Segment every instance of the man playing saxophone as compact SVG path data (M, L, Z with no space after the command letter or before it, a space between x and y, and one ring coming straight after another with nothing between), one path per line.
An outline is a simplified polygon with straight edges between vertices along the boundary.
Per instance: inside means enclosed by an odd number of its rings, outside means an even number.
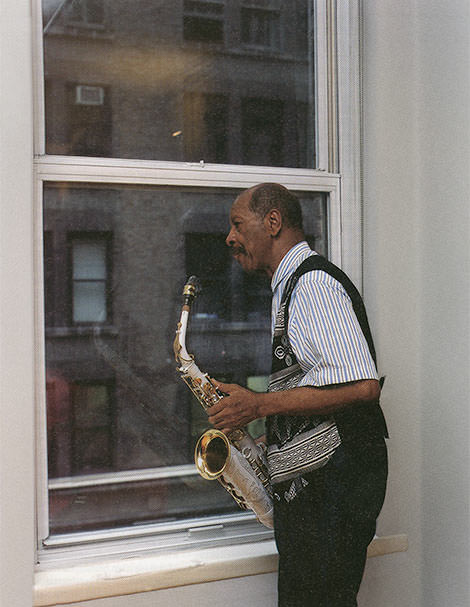
M374 347L361 297L345 274L309 248L304 236L300 203L292 193L279 184L260 184L245 191L235 200L230 213L230 230L226 242L235 258L246 272L264 272L271 278L273 355L269 392L256 393L235 384L214 383L226 396L207 410L210 423L226 434L256 419L266 417L269 473L273 489L275 538L279 554L278 594L280 607L352 607L357 605L356 597L364 570L367 548L375 533L376 520L383 503L387 478L386 425L379 405L380 385L377 373Z

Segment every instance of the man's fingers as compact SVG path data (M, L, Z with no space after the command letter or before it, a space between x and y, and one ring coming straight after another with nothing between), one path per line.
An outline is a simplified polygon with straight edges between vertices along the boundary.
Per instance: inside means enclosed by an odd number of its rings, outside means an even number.
M218 421L215 419L213 419L209 418L210 423L212 424L214 428L221 430L225 432L227 428L226 427L226 421L224 420Z
M227 428L226 424L230 422L230 414L227 418L227 412L221 411L213 411L211 410L208 416L208 419L211 424L218 429L224 430Z
M222 411L229 406L230 406L231 402L230 403L229 397L224 397L224 399L222 399L218 402L210 407L206 408L206 412L209 417L212 416L216 415Z
M213 383L214 383L215 387L225 394L229 394L236 388L236 384L227 384L219 381L215 379L212 379Z

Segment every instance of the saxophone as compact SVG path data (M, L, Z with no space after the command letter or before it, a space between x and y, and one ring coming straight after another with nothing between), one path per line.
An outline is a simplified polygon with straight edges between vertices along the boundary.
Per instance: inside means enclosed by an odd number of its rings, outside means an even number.
M253 439L245 429L235 429L227 435L216 429L209 429L199 438L195 450L195 463L199 473L204 478L210 480L217 479L232 496L241 508L253 510L259 521L267 527L273 528L273 517L272 494L264 448L255 443ZM173 345L176 360L180 365L178 369L182 378L205 410L219 401L224 396L214 385L207 373L201 372L194 360L194 356L187 352L185 343L188 324L192 303L201 290L197 277L191 276L185 286L183 292L183 306Z

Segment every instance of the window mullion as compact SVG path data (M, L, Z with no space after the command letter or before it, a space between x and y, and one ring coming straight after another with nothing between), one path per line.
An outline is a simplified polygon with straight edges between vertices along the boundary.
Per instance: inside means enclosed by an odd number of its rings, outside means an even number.
M36 177L34 223L35 227L34 238L34 251L35 255L34 264L35 278L34 282L36 292L35 321L36 333L35 337L36 371L36 405L35 409L36 415L36 488L37 510L37 529L39 543L49 536L48 464L47 457L46 380L45 339L45 316L43 290L44 280L43 227L42 204L43 194L42 182Z
M45 127L45 106L44 65L43 28L46 28L48 24L43 24L41 4L41 0L32 0L33 48L33 83L34 93L33 97L34 127L34 150L36 155L44 155L46 138ZM54 21L55 15L50 18L50 22Z
M318 169L324 171L329 171L329 139L328 116L329 112L328 77L329 73L328 50L328 20L325 0L314 0L313 7L309 2L309 30L313 27L314 33L312 46L309 50L309 56L314 56L315 103L316 156L317 160L316 164Z
M342 238L341 243L344 261L343 268L358 287L362 287L362 197L361 186L362 182L361 149L361 77L360 54L360 0L351 0L347 2L337 2L337 56L341 58L341 69L338 73L337 100L338 127L337 142L341 176L341 197L347 204L342 204Z

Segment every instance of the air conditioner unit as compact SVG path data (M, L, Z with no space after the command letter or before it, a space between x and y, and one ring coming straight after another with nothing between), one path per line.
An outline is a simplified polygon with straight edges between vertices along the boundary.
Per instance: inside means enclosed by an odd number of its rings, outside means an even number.
M76 88L76 92L75 103L79 105L91 105L96 106L103 105L104 101L104 88L102 87L83 85L77 85Z

